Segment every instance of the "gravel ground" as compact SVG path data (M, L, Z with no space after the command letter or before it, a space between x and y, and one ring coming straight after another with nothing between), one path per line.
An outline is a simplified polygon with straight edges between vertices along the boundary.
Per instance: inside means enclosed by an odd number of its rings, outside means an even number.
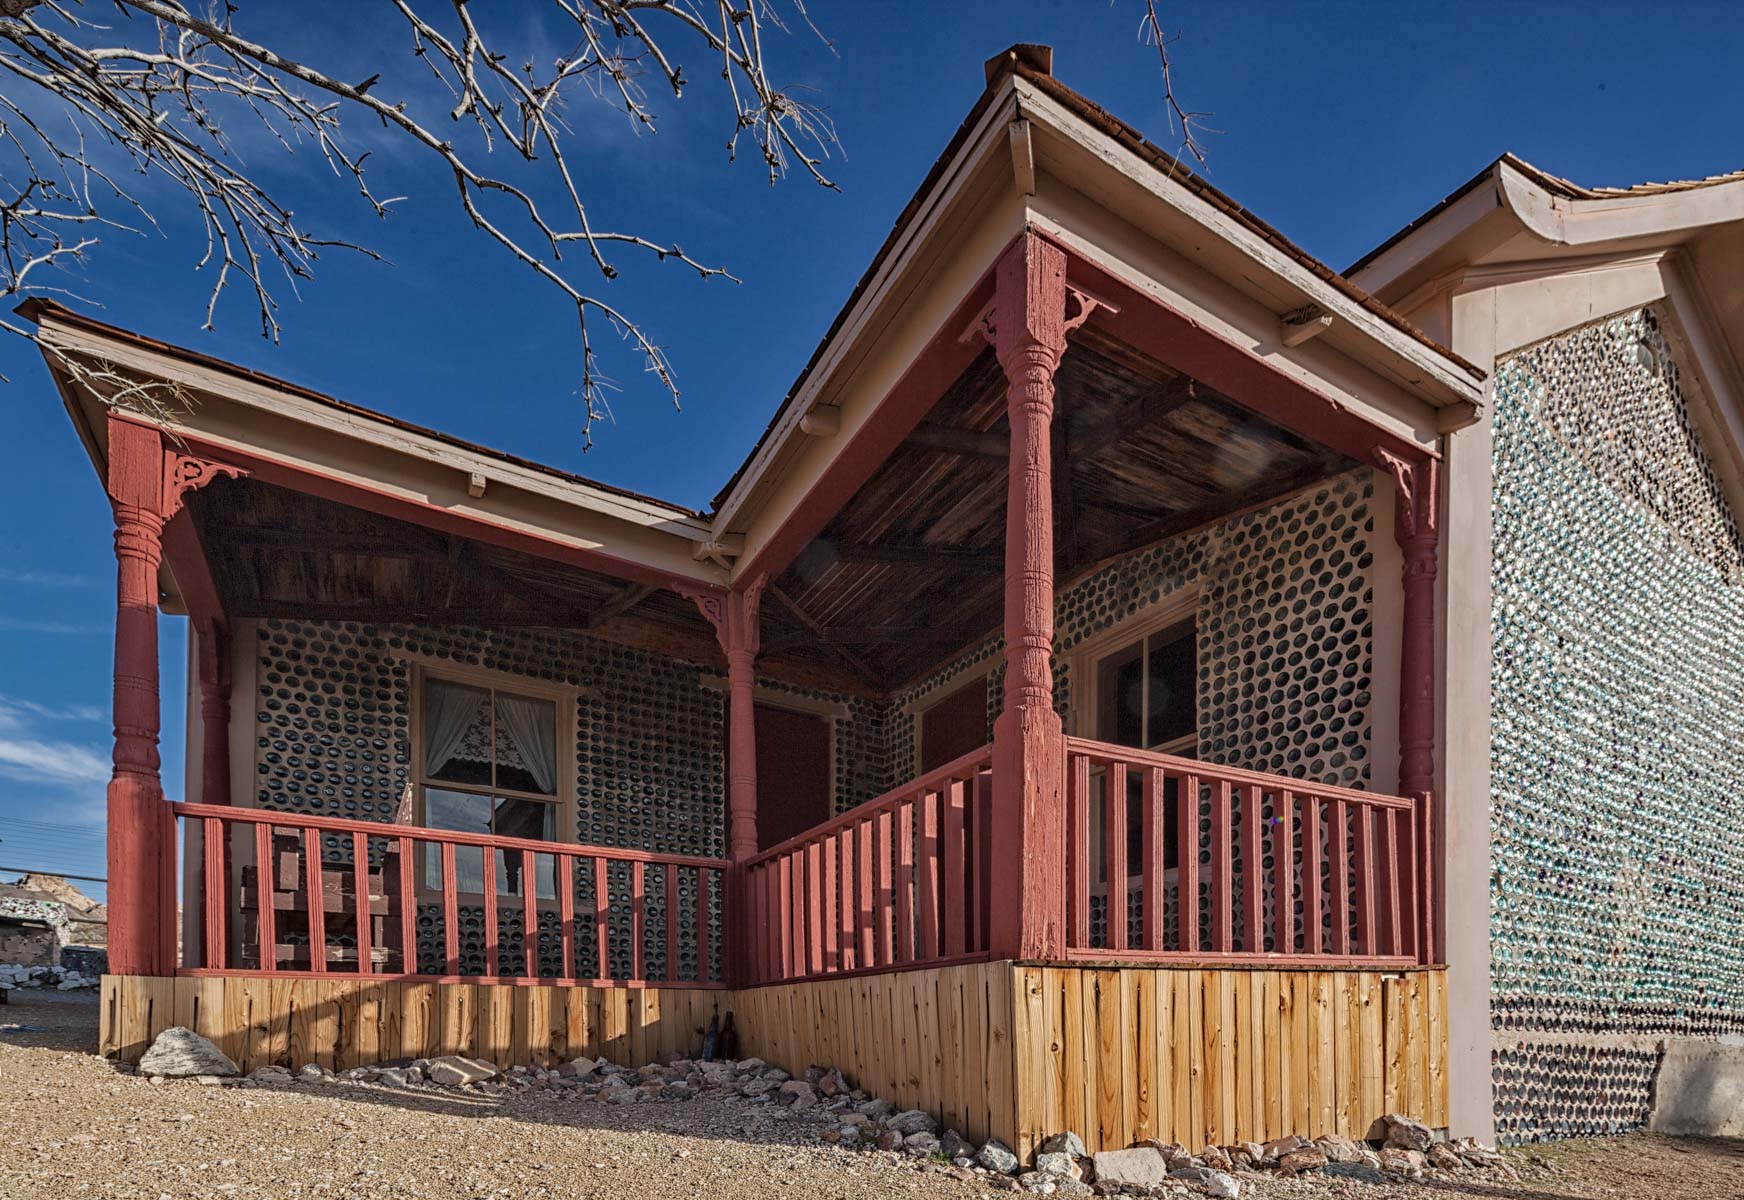
M118 1073L93 1055L97 1006L89 995L17 992L0 1013L0 1192L6 1200L305 1198L312 1200L508 1200L594 1197L711 1200L788 1195L846 1200L927 1200L1004 1194L892 1155L841 1150L815 1142L816 1126L769 1107L710 1099L612 1107L540 1091L495 1098L448 1092L300 1085L277 1090L203 1087L188 1081L157 1086ZM1563 1144L1510 1153L1520 1181L1492 1173L1382 1187L1342 1181L1243 1176L1243 1200L1332 1197L1342 1200L1597 1200L1614 1197L1635 1200L1744 1200L1744 1143L1634 1137Z

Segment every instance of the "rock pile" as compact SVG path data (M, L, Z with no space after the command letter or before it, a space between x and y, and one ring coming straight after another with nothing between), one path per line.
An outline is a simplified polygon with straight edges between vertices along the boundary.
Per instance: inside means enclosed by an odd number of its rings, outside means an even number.
M836 1147L898 1154L923 1166L997 1188L1054 1196L1200 1194L1220 1200L1239 1200L1245 1175L1322 1176L1378 1183L1435 1178L1478 1168L1513 1173L1503 1156L1468 1139L1443 1143L1423 1124L1398 1114L1384 1118L1384 1135L1370 1143L1342 1137L1283 1137L1270 1142L1206 1148L1195 1155L1182 1145L1149 1140L1129 1148L1089 1153L1077 1133L1059 1133L1042 1141L1028 1170L1011 1148L994 1139L977 1145L922 1110L902 1110L851 1085L838 1069L813 1066L798 1078L758 1058L706 1062L683 1058L631 1068L584 1056L556 1067L518 1066L503 1070L481 1059L452 1055L334 1071L310 1062L297 1069L266 1065L243 1077L213 1043L183 1028L160 1034L137 1069L156 1083L167 1077L195 1077L200 1083L246 1087L313 1085L456 1089L494 1097L539 1090L560 1098L611 1105L672 1103L702 1097L764 1107L772 1118L811 1124L818 1141Z
M66 991L100 986L100 976L81 973L73 969L51 966L28 966L20 964L0 964L0 992L15 989L50 989Z

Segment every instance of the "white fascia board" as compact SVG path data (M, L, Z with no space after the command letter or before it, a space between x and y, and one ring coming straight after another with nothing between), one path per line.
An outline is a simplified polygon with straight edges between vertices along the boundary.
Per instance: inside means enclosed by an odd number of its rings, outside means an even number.
M448 468L465 477L479 471L492 483L523 491L643 528L699 543L711 538L707 521L649 502L553 475L505 459L461 447L360 414L329 406L204 364L191 363L126 340L108 338L80 327L60 325L50 316L43 320L40 334L47 345L66 354L85 356L296 422L330 434ZM198 407L183 422L191 432L200 432ZM271 454L270 445L255 448Z
M1089 150L1103 168L1112 170L1143 188L1174 216L1202 236L1214 238L1233 248L1303 302L1316 304L1347 328L1360 333L1372 352L1396 363L1387 373L1404 379L1423 379L1423 399L1438 407L1453 403L1481 403L1486 391L1482 382L1443 354L1406 333L1321 278L1291 256L1170 177L1168 172L1139 158L1112 137L1092 127L1035 88L1018 81L1018 98L1022 115Z

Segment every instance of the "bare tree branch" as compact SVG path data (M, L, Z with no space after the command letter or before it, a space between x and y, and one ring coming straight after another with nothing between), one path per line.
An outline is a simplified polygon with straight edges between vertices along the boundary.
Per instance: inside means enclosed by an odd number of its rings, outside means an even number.
M340 123L347 114L372 117L385 133L424 150L452 182L455 201L480 233L558 292L575 311L586 446L613 386L595 351L596 321L629 345L676 403L679 393L667 355L639 323L604 297L599 285L618 276L612 255L630 250L686 267L702 278L734 276L649 233L594 227L570 147L569 100L577 88L620 109L638 129L656 128L641 81L658 78L679 99L686 84L680 53L698 50L719 63L731 109L730 158L746 140L758 147L772 184L795 169L831 188L822 167L837 139L828 115L772 82L763 49L762 27L782 28L774 0L532 0L515 11L555 19L574 40L571 48L542 67L507 52L476 19L469 0L448 0L440 16L431 16L440 0L389 0L409 34L409 50L450 93L449 131L419 115L412 100L382 97L382 71L354 84L316 63L298 61L239 32L236 0L214 0L203 10L177 0L108 0L121 20L114 28L89 19L84 0L0 0L0 300L52 290L45 277L86 257L103 231L157 225L143 201L115 179L124 172L167 180L185 195L202 222L207 244L198 266L213 269L204 325L212 327L220 295L239 277L253 295L264 337L280 338L274 286L298 287L325 249L376 253L349 240L316 236L243 165L227 133L232 116L256 121L281 148L313 144L335 180L353 187L371 214L386 218L400 197L377 197L365 168L370 154L349 148ZM517 182L482 165L499 148L531 167L536 183ZM563 253L576 243L585 248L580 272ZM549 211L534 199L534 191L558 197ZM0 327L30 336L28 330L0 316ZM809 26L803 0L786 0Z
M1146 12L1141 20L1140 35L1142 41L1155 47L1159 56L1165 102L1169 116L1171 132L1179 130L1180 142L1174 154L1175 164L1179 165L1183 153L1191 155L1197 164L1203 166L1207 160L1206 152L1198 137L1199 133L1215 133L1220 132L1204 124L1204 119L1212 115L1208 112L1187 110L1179 102L1174 91L1173 66L1168 47L1181 35L1170 36L1165 33L1158 10L1157 0L1145 0Z

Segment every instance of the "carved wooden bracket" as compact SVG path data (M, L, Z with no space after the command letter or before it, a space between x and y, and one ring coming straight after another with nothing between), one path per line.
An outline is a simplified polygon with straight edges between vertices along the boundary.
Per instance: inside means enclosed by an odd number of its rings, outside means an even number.
M1409 550L1413 544L1433 546L1439 535L1440 516L1437 477L1434 460L1429 459L1413 460L1382 447L1375 447L1374 462L1392 476L1396 490L1395 539Z
M673 590L693 601L701 613L715 629L718 640L726 653L744 652L754 656L760 651L760 601L769 581L767 574L761 574L744 588L731 591L691 585L673 584Z
M184 506L184 499L187 493L205 486L219 477L240 478L249 474L244 469L166 448L164 456L164 476L161 498L162 517L166 522L176 516Z
M1063 318L1062 334L1068 334L1082 326L1099 309L1115 314L1120 311L1118 306L1079 286L1067 282L1066 289L1067 311ZM981 340L997 349L998 332L995 314L996 298L988 301L959 335L958 341L967 345Z

